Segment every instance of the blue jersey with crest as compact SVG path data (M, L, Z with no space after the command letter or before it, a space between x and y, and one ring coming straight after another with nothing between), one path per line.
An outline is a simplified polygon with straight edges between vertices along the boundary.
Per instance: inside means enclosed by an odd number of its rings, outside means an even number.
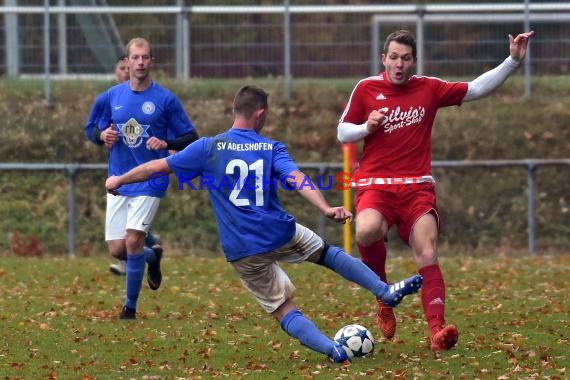
M110 123L114 124L120 135L120 139L110 148L108 175L120 175L141 164L157 158L165 158L168 154L168 150L149 150L146 146L147 139L153 136L162 140L175 139L193 131L194 127L185 112L179 100L171 92L154 82L144 91L138 92L131 90L127 81L109 89L106 93L106 114L99 119L98 127L102 130L106 129ZM161 197L165 196L165 190L154 188L145 182L125 185L121 187L121 194L128 196L150 196Z
M277 192L289 174L298 169L283 143L263 137L254 131L233 128L228 131L213 137L203 137L190 145L180 152L167 158L168 165L178 178L179 186L208 190L217 222L222 249L228 261L234 261L244 257L267 252L284 245L292 239L296 228L295 219L282 208L278 199ZM190 184L188 179L201 176L195 185Z

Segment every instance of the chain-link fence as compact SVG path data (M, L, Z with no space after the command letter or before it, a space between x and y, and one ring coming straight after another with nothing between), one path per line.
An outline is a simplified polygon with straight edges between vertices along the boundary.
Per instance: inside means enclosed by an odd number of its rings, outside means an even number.
M430 75L443 76L472 76L493 67L508 55L508 35L523 31L525 20L536 33L531 46L530 68L533 75L552 74L565 74L570 68L570 2L532 2L527 9L524 2L506 3L432 5L331 5L308 6L301 5L235 6L106 6L95 0L52 0L50 6L17 6L17 0L5 0L0 21L0 73L12 76L44 74L46 68L44 56L44 41L49 37L49 73L63 75L108 74L125 43L132 37L143 36L151 42L156 59L156 68L168 75L184 78L199 77L205 78L260 77L290 75L295 78L318 77L361 77L378 69L379 46L387 34L396 29L407 28L416 32L422 55L419 69Z

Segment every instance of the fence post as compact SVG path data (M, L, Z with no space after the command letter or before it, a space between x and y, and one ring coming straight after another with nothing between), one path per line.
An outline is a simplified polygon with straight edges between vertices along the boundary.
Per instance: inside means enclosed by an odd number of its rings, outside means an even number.
M536 188L535 177L537 167L536 163L532 160L528 160L526 165L528 174L527 178L528 196L528 248L531 253L536 254L536 219L535 221L536 213Z
M71 257L75 256L76 228L76 185L77 169L77 165L71 165L67 167L68 175L69 186L68 191L68 255Z
M44 0L43 34L44 40L43 46L44 62L44 102L47 106L51 104L51 92L50 69L50 44L51 46L50 37L50 17L49 10L50 4L49 0Z
M529 44L527 48L526 57L524 64L524 79L525 89L524 93L526 98L529 98L531 95L531 78L532 80L531 71L531 44ZM530 4L530 0L525 0L524 17L524 32L530 31L530 12L529 8Z
M291 99L291 36L290 13L290 0L284 0L284 4L283 35L284 36L283 45L284 53L283 51L284 61L284 93L285 99L288 103Z
M68 74L68 58L67 33L66 35L67 27L67 15L64 13L59 13L57 16L57 24L58 64L59 74ZM58 0L57 6L64 7L65 5L65 0Z
M417 66L416 73L420 76L424 75L424 57L425 45L424 24L425 6L418 5L416 24L417 51Z
M176 5L180 7L180 12L175 16L176 22L175 40L176 58L176 78L180 80L188 80L190 76L190 39L189 35L190 31L189 22L189 13L184 9L184 0L176 0Z
M18 35L19 31L19 25L18 14L5 14L4 19L4 33L6 74L10 77L17 77L20 73L20 43ZM17 0L5 0L4 5L7 6L17 6Z

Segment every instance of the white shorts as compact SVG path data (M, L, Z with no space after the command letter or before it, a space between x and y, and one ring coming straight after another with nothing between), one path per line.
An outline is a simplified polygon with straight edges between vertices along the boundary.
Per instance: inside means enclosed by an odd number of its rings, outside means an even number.
M131 229L141 231L147 233L157 212L160 201L160 198L148 196L137 196L133 197L118 195L107 194L105 236L106 241L113 240L121 240L126 238L126 230Z
M315 263L319 261L321 251L324 245L323 239L311 230L299 224L296 224L296 231L291 241L283 246L270 252L247 257L230 263L239 276L242 283L257 301L268 313L272 313L276 310L289 298L294 294L295 287L288 276L276 262L280 261L290 263L297 263L308 261Z

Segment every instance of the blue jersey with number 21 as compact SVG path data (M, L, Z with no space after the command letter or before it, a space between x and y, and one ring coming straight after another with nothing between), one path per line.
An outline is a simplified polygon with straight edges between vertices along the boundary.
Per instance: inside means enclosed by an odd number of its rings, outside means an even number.
M233 128L228 131L213 137L205 137L201 138L178 153L167 158L167 163L179 180L200 176L200 187L208 190L216 218L222 247L227 260L234 261L244 257L267 252L282 246L291 240L295 231L295 219L282 208L278 199L277 192L288 175L298 169L283 143L265 138L254 131Z

